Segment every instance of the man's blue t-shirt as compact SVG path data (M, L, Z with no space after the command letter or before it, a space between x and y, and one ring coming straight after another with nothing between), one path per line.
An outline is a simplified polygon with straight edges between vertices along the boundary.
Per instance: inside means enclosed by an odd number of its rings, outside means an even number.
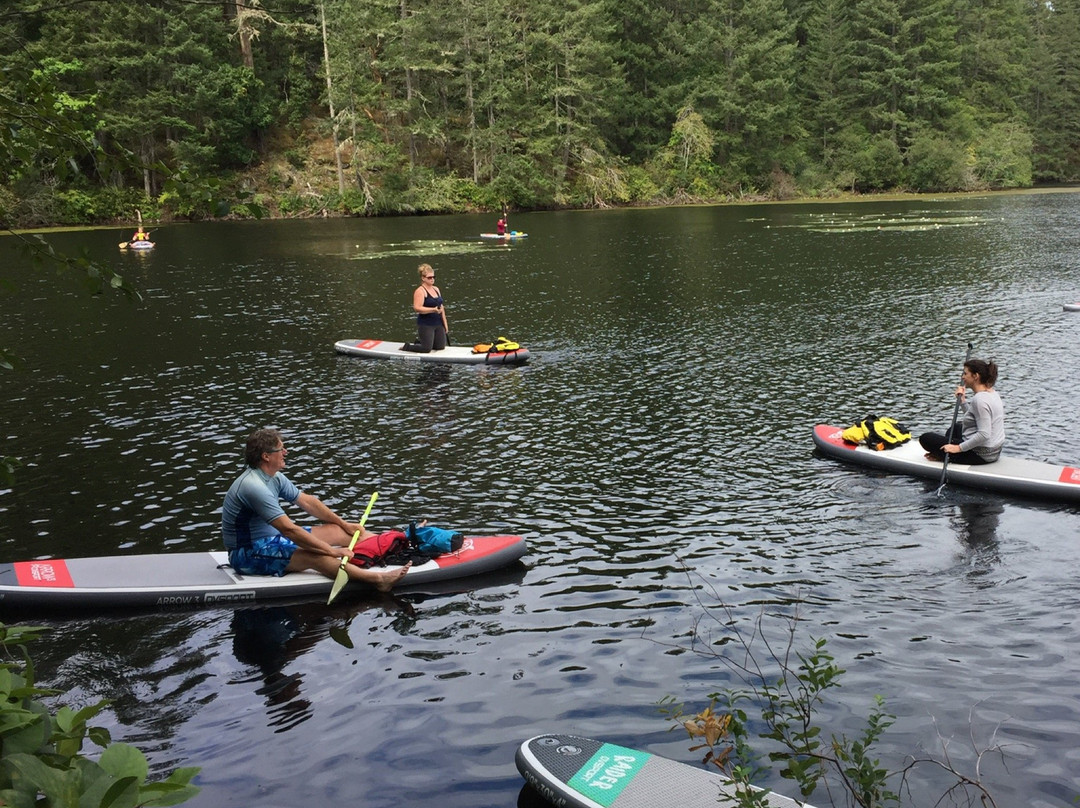
M300 494L299 489L280 471L271 477L260 469L248 468L232 485L226 495L223 506L222 526L225 548L231 550L240 547L249 547L255 540L277 535L277 531L268 523L284 514L280 500L294 503Z

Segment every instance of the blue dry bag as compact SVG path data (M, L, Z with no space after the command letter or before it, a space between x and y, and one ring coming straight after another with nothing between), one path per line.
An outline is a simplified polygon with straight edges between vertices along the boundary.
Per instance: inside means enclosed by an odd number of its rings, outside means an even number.
M413 545L422 553L430 555L435 555L452 552L461 549L464 537L461 533L428 525L418 526L410 521L408 533L409 538Z

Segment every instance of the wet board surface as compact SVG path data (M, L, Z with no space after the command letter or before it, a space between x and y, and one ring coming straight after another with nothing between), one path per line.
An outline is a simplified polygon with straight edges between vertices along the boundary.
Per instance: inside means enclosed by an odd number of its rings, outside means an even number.
M734 794L731 782L721 774L652 754L590 738L567 734L548 734L534 737L522 743L515 756L515 762L520 773L541 796L554 805L576 808L712 808L735 803L721 799L721 794ZM804 804L783 796L770 793L765 797L770 808L794 808Z
M968 465L950 460L947 469L947 484L1052 500L1080 502L1080 467L1059 465L1003 455L996 462L983 465ZM844 442L842 438L843 427L821 424L814 426L813 438L816 445L823 453L835 459L884 471L940 481L943 463L927 459L916 437L901 446L881 451Z
M486 239L496 239L505 240L527 238L529 234L516 231L512 231L505 234L491 233L481 233L479 237Z
M440 351L432 351L427 354L402 351L403 342L368 339L343 339L334 344L335 350L342 354L374 359L389 359L450 364L518 364L526 362L530 356L529 349L522 347L513 351L474 353L471 346L450 346Z
M334 580L312 571L289 573L281 577L240 575L232 571L225 551L208 551L85 558L37 560L0 564L0 614L7 608L67 608L132 606L166 608L208 606L310 596L328 596ZM461 549L413 566L393 591L400 591L421 585L486 573L506 566L519 559L526 551L526 541L520 536L466 537ZM364 585L350 582L345 590L365 591ZM399 568L389 564L385 569Z

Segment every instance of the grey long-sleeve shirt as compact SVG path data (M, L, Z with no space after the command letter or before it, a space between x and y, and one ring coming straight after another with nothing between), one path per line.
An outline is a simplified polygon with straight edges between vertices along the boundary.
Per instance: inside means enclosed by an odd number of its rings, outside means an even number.
M973 450L987 461L993 461L998 459L1005 440L1004 419L1004 408L999 394L993 390L976 393L963 404L962 432L963 438L959 445L961 451Z

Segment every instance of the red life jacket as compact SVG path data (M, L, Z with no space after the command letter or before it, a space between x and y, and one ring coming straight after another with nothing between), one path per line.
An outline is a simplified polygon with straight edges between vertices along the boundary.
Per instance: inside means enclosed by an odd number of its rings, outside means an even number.
M349 562L364 568L375 566L385 566L389 564L404 564L412 558L412 548L409 541L404 532L397 530L391 530L357 542L353 549L353 555Z

